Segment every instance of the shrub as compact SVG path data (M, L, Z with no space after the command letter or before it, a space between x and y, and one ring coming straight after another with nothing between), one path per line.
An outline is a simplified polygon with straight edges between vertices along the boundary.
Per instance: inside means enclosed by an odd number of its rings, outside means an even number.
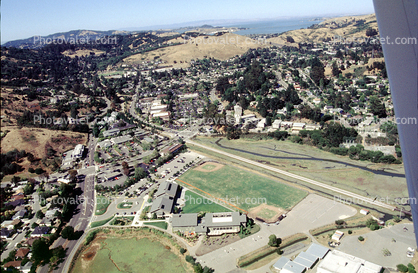
M359 241L364 241L364 237L360 236L358 238Z
M186 249L182 248L180 248L180 253L183 254L187 251Z
M348 230L348 234L352 234L352 230Z
M336 219L335 224L340 226L344 224L345 223L344 220L337 220Z
M408 272L408 267L403 264L398 264L397 266L397 270L401 272L405 272L404 273Z
M189 255L188 254L185 258L187 262L191 263L193 266L195 263L195 258Z

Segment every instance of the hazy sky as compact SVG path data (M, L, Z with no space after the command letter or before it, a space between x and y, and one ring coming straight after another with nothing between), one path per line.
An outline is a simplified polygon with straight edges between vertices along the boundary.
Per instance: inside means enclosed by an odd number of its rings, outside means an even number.
M256 0L207 0L203 1L197 0L156 0L152 1L134 0L42 0L2 0L1 5L1 43L17 39L28 38L35 35L45 35L79 29L102 30L108 30L171 24L195 21L208 20L239 19L271 19L286 16L314 16L344 14L363 14L374 13L372 0Z

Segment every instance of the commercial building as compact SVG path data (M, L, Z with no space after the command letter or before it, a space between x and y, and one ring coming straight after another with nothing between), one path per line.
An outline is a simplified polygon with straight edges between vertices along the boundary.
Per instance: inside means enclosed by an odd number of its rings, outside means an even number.
M126 135L124 136L116 137L111 139L111 143L113 143L113 145L116 145L124 143L132 140L132 137L128 135Z
M317 273L361 273L365 272L370 273L377 273L381 272L382 266L377 265L360 258L353 256L337 250L334 250L328 254L318 266Z
M172 212L173 207L177 194L178 188L179 188L178 184L177 184L170 182L165 181L160 184L160 185L157 191L154 195L155 199L152 204L150 211L150 213L154 213L159 217L173 213Z
M186 235L197 234L217 235L221 235L227 233L236 233L240 231L241 226L246 226L247 216L238 212L222 212L220 213L207 213L203 218L199 219L196 213L173 215L172 220L172 225L173 231L179 231Z
M177 192L178 188L178 184L173 183L165 181L161 183L157 191L154 196L155 198L165 195L169 197L176 197Z
M105 174L104 177L106 180L111 180L122 175L120 172L112 172L107 174Z
M80 144L77 144L72 153L72 157L75 158L81 158L83 156L84 150L84 145Z
M177 144L173 145L167 148L163 149L161 153L162 153L163 156L172 153L170 154L175 154L179 151L180 151L183 146L183 144Z
M120 129L118 128L114 128L116 129L111 129L103 132L103 137L109 137L118 135L120 133Z

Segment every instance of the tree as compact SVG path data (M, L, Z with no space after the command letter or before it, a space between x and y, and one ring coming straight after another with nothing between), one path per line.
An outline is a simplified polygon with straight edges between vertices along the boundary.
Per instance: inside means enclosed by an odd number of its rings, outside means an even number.
M71 226L66 226L61 232L61 234L62 238L71 240L74 236L74 228Z
M372 28L368 28L366 31L366 36L370 37L378 35L377 34L377 33L376 29Z
M139 167L138 167L136 168L135 169L135 176L134 176L136 180L137 181L146 177L147 175L147 174L143 168Z
M69 170L68 172L70 180L74 182L74 181L76 177L78 172L76 171L78 170L71 169L73 170Z
M37 211L35 216L37 217L35 218L42 219L45 217L44 213L40 210Z
M291 43L295 43L295 41L291 36L287 36L286 38L287 42Z
M269 240L268 245L274 247L278 247L281 243L281 239L276 237L277 236L273 234L269 236Z
M404 273L408 272L408 267L403 264L399 264L396 266L399 272L404 272Z
M332 67L332 73L334 77L335 75L335 77L339 75L341 73L340 69L339 69L337 64L335 63L337 62L333 62Z
M375 96L370 96L370 109L372 113L380 118L384 118L388 116L387 115L384 103L378 98Z
M34 259L35 263L45 263L49 261L51 254L50 249L49 251L49 246L44 239L38 239L34 241L32 247L32 258Z
M196 260L193 256L187 255L186 254L185 260L193 265L195 264L195 260Z

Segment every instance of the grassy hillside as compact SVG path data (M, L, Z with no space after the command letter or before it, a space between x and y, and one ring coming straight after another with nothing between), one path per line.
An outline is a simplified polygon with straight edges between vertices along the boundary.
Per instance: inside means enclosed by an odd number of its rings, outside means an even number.
M340 17L328 19L318 24L317 28L311 29L300 29L286 32L276 37L267 39L270 42L274 44L283 44L292 45L286 41L286 36L291 36L295 41L294 45L301 42L321 42L327 39L332 39L336 36L339 36L347 38L352 37L366 37L366 30L370 27L378 30L376 18L374 14L369 15Z
M140 64L144 61L149 61L160 60L164 62L164 65L172 65L175 67L186 67L190 66L190 61L193 60L207 58L211 57L220 60L226 60L236 55L242 54L246 52L251 48L265 47L269 45L259 43L244 36L229 33L218 36L200 36L197 38L189 40L185 40L180 37L170 40L169 43L182 43L179 45L163 48L162 48L141 54L135 54L124 59L123 62L127 64Z

